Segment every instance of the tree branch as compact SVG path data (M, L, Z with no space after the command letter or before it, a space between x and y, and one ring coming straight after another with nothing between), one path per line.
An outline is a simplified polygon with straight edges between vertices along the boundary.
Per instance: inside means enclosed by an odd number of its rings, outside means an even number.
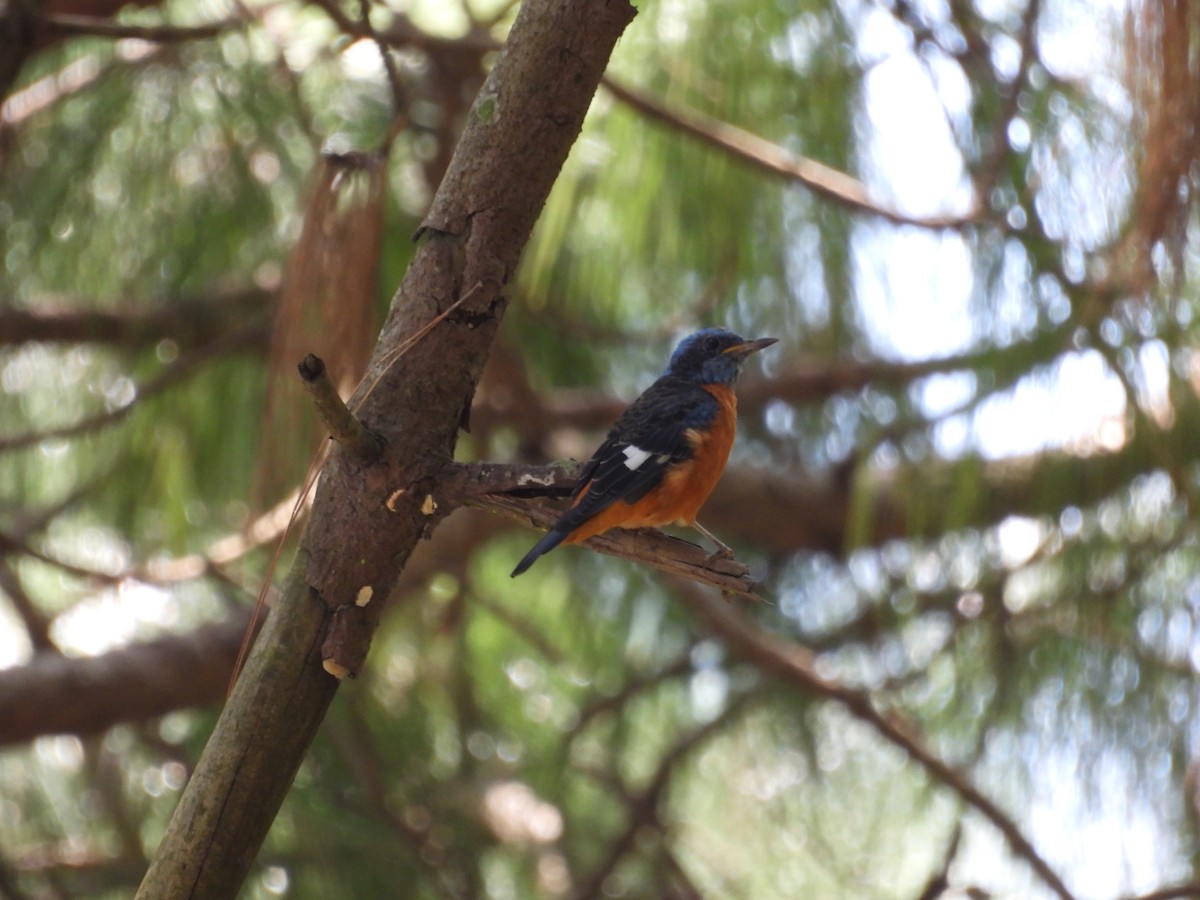
M1121 900L1186 900L1200 897L1200 881L1195 881L1162 888L1143 894L1127 896Z
M175 26L163 24L147 25L120 23L107 18L85 15L61 14L51 14L40 16L39 25L48 32L59 37L90 36L117 39L136 39L156 43L177 43L210 39L230 30L241 27L249 21L246 17L235 16L196 26Z
M937 900L950 888L949 871L960 846L962 831L962 824L961 820L955 824L942 859L942 863L938 870L931 875L922 891L918 896L916 900Z
M645 788L628 800L628 819L625 827L612 843L606 856L573 895L574 900L589 900L603 895L604 882L624 857L634 848L638 834L644 826L657 824L659 804L679 764L711 738L748 710L755 696L743 694L731 700L722 713L680 740L663 755L654 774Z
M91 658L68 658L56 652L40 652L23 666L0 671L0 746L20 743L42 735L60 733L83 735L100 733L116 724L151 719L178 709L215 703L224 696L239 648L250 620L249 609L239 610L224 622L202 626L192 631L137 643Z
M160 373L135 389L133 401L102 413L86 417L69 425L0 439L0 454L29 448L45 441L72 438L113 426L128 416L137 406L139 400L169 388L190 377L205 365L251 341L254 335L253 329L244 329L221 337L164 367Z
M930 459L880 470L867 465L842 467L819 477L730 465L703 509L705 523L719 523L720 530L763 551L775 553L815 550L840 556L854 546L879 546L889 540L933 537L960 528L993 526L1009 515L1056 515L1066 506L1088 507L1110 496L1139 475L1162 467L1164 455L1180 464L1198 458L1200 448L1186 436L1200 431L1200 403L1182 395L1175 407L1171 431L1142 427L1115 451L1087 453L1048 450L1026 456L991 461L974 454L951 460ZM478 464L447 471L444 501L494 510L540 527L549 527L553 512L529 501L533 497L565 497L574 484L574 469L534 465ZM649 554L624 540L600 538L589 546L649 563L676 555L680 542L659 545ZM719 570L738 578L738 569Z
M321 359L313 354L307 354L298 365L298 371L303 385L310 395L320 419L334 441L343 447L364 466L372 464L379 456L382 449L378 440L351 412L339 395Z
M656 688L669 681L692 673L694 669L691 657L692 643L686 653L652 673L633 677L626 681L617 692L602 696L579 711L575 722L567 733L568 740L572 740L583 732L595 718L606 713L622 709L637 695Z
M261 351L265 346L268 321L278 297L275 291L247 290L202 297L172 297L151 301L133 297L123 302L131 309L115 312L93 309L94 302L86 297L41 297L32 308L15 308L10 300L0 305L0 345L17 345L33 341L47 343L101 343L132 348L144 347L165 340L172 340L183 349L207 344L229 333L246 331L247 344Z
M526 466L488 463L484 464L450 464L444 471L437 495L441 501L489 510L548 530L563 510L543 504L529 502L531 496L565 496L575 485L577 466ZM664 572L718 588L724 594L748 600L762 600L752 590L754 584L745 565L733 559L711 559L709 551L699 545L667 535L655 529L615 529L586 541L586 546L607 554L643 563Z
M0 590L8 599L24 626L31 645L36 653L54 653L58 652L50 633L50 621L43 615L6 560L0 562Z
M649 118L696 138L768 174L799 183L821 196L857 211L877 216L893 223L935 229L959 228L978 221L978 213L974 210L962 215L913 217L873 200L862 183L851 176L817 161L795 155L781 147L738 127L695 111L669 107L647 94L624 85L606 76L602 84L616 98Z
M808 694L834 701L875 730L882 738L899 748L931 777L951 790L986 819L1000 832L1014 854L1025 861L1048 887L1063 900L1073 900L1073 896L1056 872L1041 856L1010 816L975 786L965 775L944 761L920 739L918 729L894 712L885 713L878 711L868 693L850 688L819 674L812 656L808 651L759 628L733 607L688 584L680 584L680 595L689 609L735 652L755 665L759 670L772 675Z
M1011 153L1007 135L1008 128L1019 110L1019 102L1033 64L1037 61L1036 46L1037 27L1040 16L1041 0L1030 0L1023 15L1019 41L1021 55L1017 72L1009 88L1009 92L1002 99L999 112L987 142L987 156L974 179L974 191L979 203L986 204L1005 170L1006 159Z
M364 656L380 615L414 547L444 516L430 498L439 472L453 453L457 435L506 305L499 290L515 270L524 244L575 139L612 49L635 12L627 3L526 0L469 116L465 130L422 229L423 238L397 294L362 386L348 405L358 418L387 441L381 461L363 470L336 447L323 470L309 523L290 575L175 812L137 896L144 899L233 896L245 878L339 683L321 668L321 648L336 617L353 623ZM416 339L429 324L445 319Z

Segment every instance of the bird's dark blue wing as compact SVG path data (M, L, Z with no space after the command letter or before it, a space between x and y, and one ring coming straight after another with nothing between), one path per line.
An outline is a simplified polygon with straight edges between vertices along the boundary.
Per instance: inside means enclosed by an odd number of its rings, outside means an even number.
M633 503L644 496L661 482L670 467L690 458L693 451L686 431L709 426L717 414L718 404L714 397L700 386L680 379L665 376L657 381L628 408L613 426L606 439L583 469L572 499L572 506L555 525L555 530L569 532L615 502Z

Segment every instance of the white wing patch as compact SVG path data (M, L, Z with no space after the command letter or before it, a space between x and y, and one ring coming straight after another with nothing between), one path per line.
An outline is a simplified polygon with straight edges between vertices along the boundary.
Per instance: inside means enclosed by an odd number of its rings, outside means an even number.
M651 457L652 453L631 444L623 448L623 452L626 457L625 465L630 471L635 471Z

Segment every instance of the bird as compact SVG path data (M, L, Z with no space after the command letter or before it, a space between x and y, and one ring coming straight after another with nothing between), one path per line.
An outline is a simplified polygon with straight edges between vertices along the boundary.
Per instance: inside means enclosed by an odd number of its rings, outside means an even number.
M566 511L515 567L512 578L522 574L541 556L563 543L575 544L614 528L633 528L680 524L690 526L717 546L710 559L733 557L733 551L697 522L697 514L719 480L727 461L736 433L736 397L733 389L746 357L778 342L776 338L746 339L724 328L704 328L684 338L676 347L663 374L624 411L587 464L583 467Z

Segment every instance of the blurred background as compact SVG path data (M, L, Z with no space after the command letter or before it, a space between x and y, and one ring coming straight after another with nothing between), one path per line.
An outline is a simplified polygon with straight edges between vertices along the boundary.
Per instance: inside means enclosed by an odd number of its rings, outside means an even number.
M1186 0L663 0L641 3L530 244L459 457L529 463L588 456L623 406L656 377L680 334L709 323L782 339L742 376L740 442L702 521L749 564L767 604L734 601L733 613L812 653L816 672L866 697L961 778L940 777L843 705L773 677L757 658L732 652L677 600L687 588L627 562L565 547L514 582L507 575L537 533L478 509L457 511L413 557L360 678L343 686L243 892L243 897L1087 898L1200 896L1200 529L1200 358L1197 354L1200 10ZM136 887L215 719L253 605L277 547L284 572L296 538L284 534L298 488L322 440L293 372L304 352L322 354L347 392L357 379L474 97L516 12L512 1L9 1L0 11L0 896L125 898ZM984 816L965 785L997 803L1013 833ZM1037 859L1060 876L1067 894L1036 872Z

